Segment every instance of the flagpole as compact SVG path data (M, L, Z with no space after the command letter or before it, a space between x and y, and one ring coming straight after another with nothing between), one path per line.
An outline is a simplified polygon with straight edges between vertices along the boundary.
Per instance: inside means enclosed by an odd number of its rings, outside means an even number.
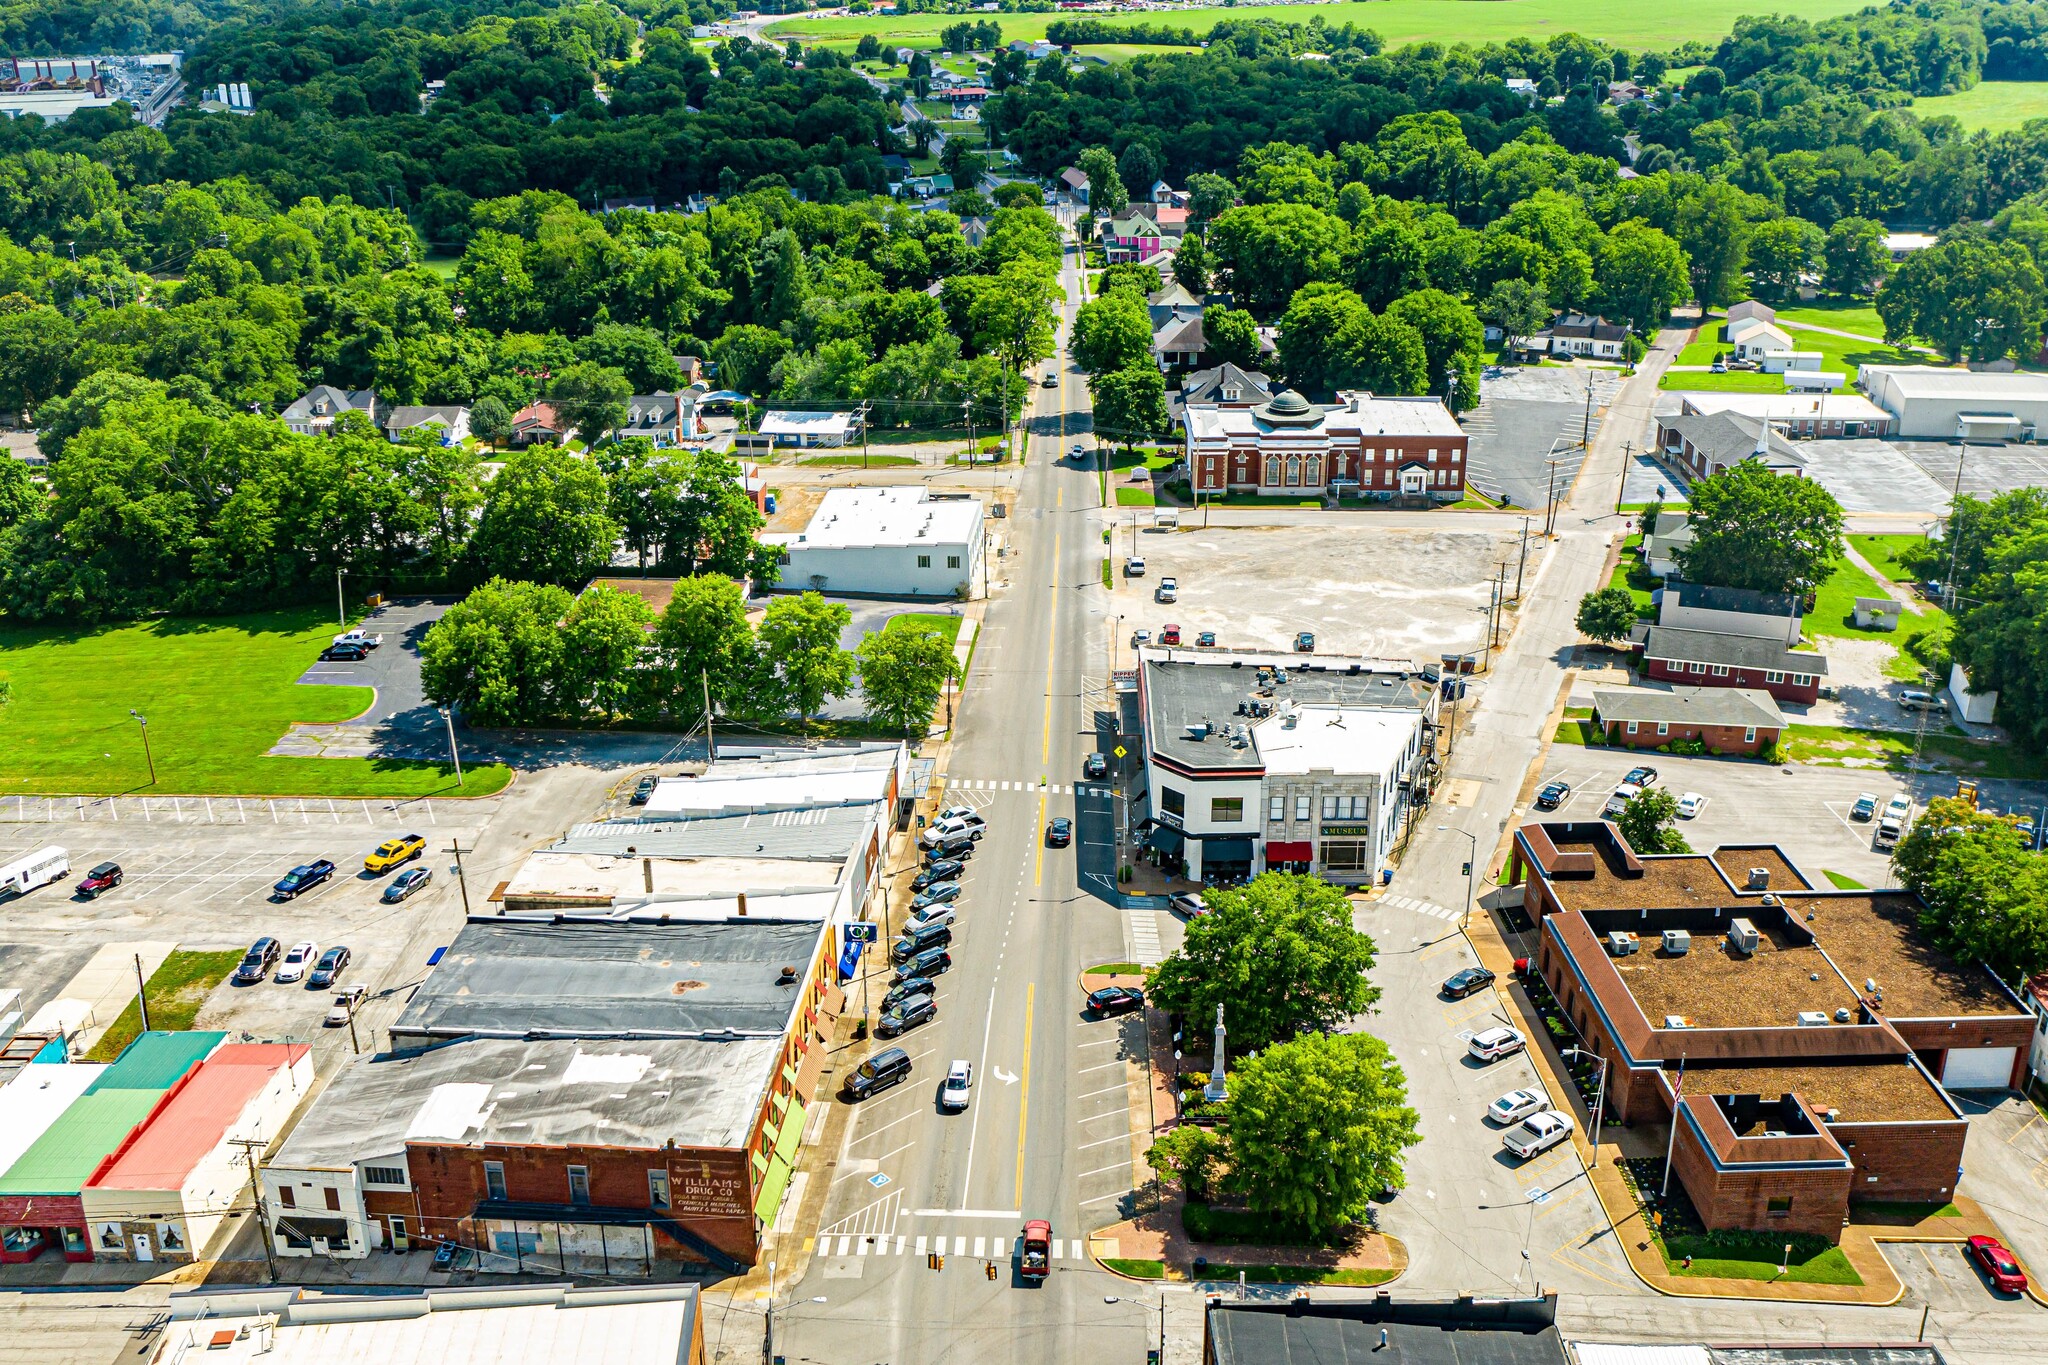
M1685 1055L1682 1051L1681 1065L1673 1095L1671 1121L1671 1131L1667 1146L1667 1159L1659 1198L1667 1197L1673 1158L1675 1151L1675 1138L1679 1120L1678 1110L1683 1096L1683 1081L1685 1065Z

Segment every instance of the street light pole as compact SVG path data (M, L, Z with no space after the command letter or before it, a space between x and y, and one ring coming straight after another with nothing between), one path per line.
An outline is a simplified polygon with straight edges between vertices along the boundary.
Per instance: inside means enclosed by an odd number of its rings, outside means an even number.
M343 593L343 585L344 571L338 566L335 571L337 591L337 609L338 623L345 628L346 623L345 599Z
M1593 1131L1591 1137L1596 1161L1604 1114L1604 1095L1609 1059L1581 1048L1574 1047L1561 1050L1561 1055L1568 1057L1589 1057L1599 1063L1600 1070L1596 1085L1596 1094L1593 1106Z
M762 1361L764 1365L771 1365L774 1359L773 1344L773 1317L775 1293L774 1286L775 1261L770 1260L768 1264L769 1274L769 1281L765 1320L765 1326Z
M455 768L458 787L464 786L464 780L455 733L453 729L451 708L441 707L440 712L446 726L451 752L451 757Z
M150 785L155 786L157 781L147 729L148 723L147 718L132 708L129 714L138 721L150 777Z

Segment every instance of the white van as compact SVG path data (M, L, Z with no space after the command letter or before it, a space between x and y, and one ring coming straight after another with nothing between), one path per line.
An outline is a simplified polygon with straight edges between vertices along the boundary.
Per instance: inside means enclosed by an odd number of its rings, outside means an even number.
M67 851L59 846L47 846L0 868L0 895L23 895L35 889L68 876L70 869Z

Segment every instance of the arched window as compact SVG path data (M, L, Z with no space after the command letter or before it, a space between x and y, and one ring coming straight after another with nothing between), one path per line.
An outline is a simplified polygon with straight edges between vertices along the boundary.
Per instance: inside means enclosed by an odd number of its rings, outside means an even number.
M1265 476L1264 481L1268 486L1278 486L1281 482L1281 459L1277 456L1269 456L1266 460Z
M1321 456L1311 456L1306 460L1305 473L1305 481L1307 485L1313 487L1320 486L1323 481Z
M1286 486L1295 487L1300 486L1301 462L1299 456L1289 456L1287 460L1286 475Z

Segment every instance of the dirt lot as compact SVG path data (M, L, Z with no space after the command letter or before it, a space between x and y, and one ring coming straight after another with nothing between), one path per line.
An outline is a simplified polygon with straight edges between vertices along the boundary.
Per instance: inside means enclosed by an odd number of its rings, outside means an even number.
M1116 536L1117 610L1124 615L1123 631L1177 623L1191 644L1197 631L1214 630L1222 647L1287 649L1301 630L1315 632L1319 652L1428 660L1440 653L1473 648L1483 637L1492 571L1506 558L1512 577L1516 538L1475 531L1394 531L1312 527L1190 528L1177 532L1139 532L1136 552L1148 561L1144 579L1125 580L1120 572L1133 538L1127 531ZM1178 579L1178 601L1170 606L1153 600L1160 578Z

